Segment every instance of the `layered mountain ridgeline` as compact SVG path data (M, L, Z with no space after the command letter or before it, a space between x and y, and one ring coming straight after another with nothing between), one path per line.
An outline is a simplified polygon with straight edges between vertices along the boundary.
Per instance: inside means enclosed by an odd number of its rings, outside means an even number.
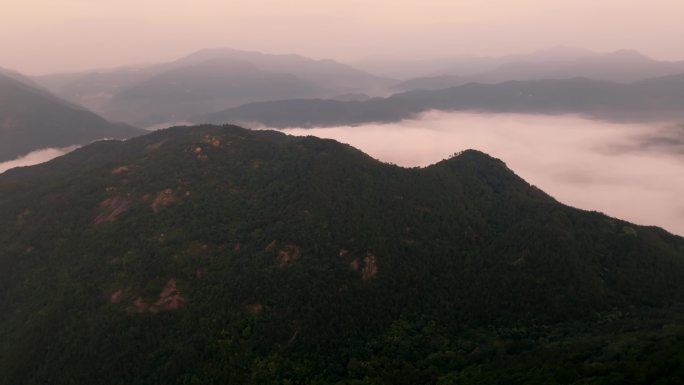
M674 75L684 73L684 61L675 62L657 61L631 49L607 53L602 53L558 47L554 49L541 51L527 55L516 55L500 58L495 68L464 74L460 72L458 63L454 63L454 69L444 68L447 72L441 75L419 77L407 80L394 86L396 91L418 90L433 90L462 85L473 82L489 84L515 80L568 79L582 77L591 79L627 83L640 81L651 78ZM488 66L485 62L480 68Z
M385 89L394 82L331 60L316 60L296 55L274 55L228 49L213 49L200 51L169 63L79 73L41 76L35 79L61 97L87 107L107 118L140 126L149 126L162 123L183 121L195 115L213 112L251 102L292 98L333 97L346 94L372 92Z
M393 122L415 117L419 114L431 110L506 113L559 114L579 114L594 118L620 122L680 122L684 120L684 75L674 75L666 77L651 79L631 84L622 84L586 79L515 81L496 84L481 84L475 83L439 90L411 91L394 95L387 98L376 98L365 101L344 101L305 99L253 103L215 113L193 118L196 123L240 123L280 128L349 125L377 122Z
M312 383L384 384L459 383L674 383L682 379L684 272L684 240L657 228L638 226L602 215L566 207L518 177L500 161L472 149L426 168L407 169L379 162L349 146L311 137L291 137L271 131L249 131L234 126L175 127L123 142L97 142L43 165L7 171L0 179L0 384L59 384Z
M35 150L50 147L63 147L80 144L84 144L103 138L126 138L143 133L143 131L126 125L111 123L90 112L62 100L41 89L34 87L15 78L0 74L0 162L10 160Z
M186 67L174 68L123 89L112 96L106 106L106 116L115 116L126 117L126 121L145 126L166 122L182 121L193 115L212 112L223 109L227 106L237 106L246 102L274 100L296 97L313 97L336 94L334 90L328 90L290 74L266 72L249 63L220 60L211 60Z

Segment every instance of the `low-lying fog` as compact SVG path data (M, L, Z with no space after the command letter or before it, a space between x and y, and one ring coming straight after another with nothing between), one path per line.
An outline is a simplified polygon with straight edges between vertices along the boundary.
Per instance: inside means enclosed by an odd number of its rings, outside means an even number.
M381 160L404 166L427 166L464 149L478 149L502 160L519 175L564 203L584 209L599 211L640 224L661 226L672 232L684 235L684 126L662 126L610 123L586 119L576 116L490 115L467 113L453 113L431 112L419 119L393 124L374 124L355 127L345 127L281 130L286 133L297 135L312 135L333 139L350 144Z
M0 174L12 168L28 166L34 165L46 162L55 158L67 154L80 146L69 146L71 147L59 148L50 148L38 150L29 153L14 160L4 162L0 162Z

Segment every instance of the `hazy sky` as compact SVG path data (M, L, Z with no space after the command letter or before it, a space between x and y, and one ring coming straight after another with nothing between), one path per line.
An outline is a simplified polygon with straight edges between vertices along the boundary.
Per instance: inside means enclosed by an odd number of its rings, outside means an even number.
M290 0L0 0L0 67L7 67L31 74L168 60L202 48L228 47L278 53L299 53L314 57L327 57L350 61L377 55L412 57L446 56L467 54L494 55L529 51L556 45L580 46L603 51L632 48L661 59L683 59L684 0Z

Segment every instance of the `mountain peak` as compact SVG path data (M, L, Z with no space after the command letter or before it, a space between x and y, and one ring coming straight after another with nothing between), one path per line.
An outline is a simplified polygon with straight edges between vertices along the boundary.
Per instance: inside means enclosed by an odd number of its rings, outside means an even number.
M336 141L228 126L174 127L122 142L97 142L49 163L0 176L0 295L0 329L3 342L0 366L8 384L47 383L78 383L177 383L194 378L203 383L278 383L284 374L298 383L339 383L341 378L369 379L379 373L360 372L368 361L374 370L389 361L401 363L390 384L405 376L402 349L441 352L424 376L403 383L428 384L460 367L442 368L439 363L463 353L465 366L485 362L496 368L502 361L490 361L512 330L517 350L522 331L527 349L547 346L546 332L566 339L568 322L595 331L589 320L606 313L599 326L613 329L619 318L650 305L659 310L684 297L684 241L658 231L561 205L519 179L499 160L472 149L427 168L403 168L384 164ZM562 368L568 367L564 358L577 356L576 340L551 347ZM472 331L485 338L464 346ZM605 345L600 340L597 355L605 362ZM326 373L331 362L349 362ZM535 369L539 360L525 356ZM572 351L558 349L570 344Z
M647 56L636 50L630 49L621 49L610 53L611 56L622 59L628 59L644 61L653 61L652 57Z

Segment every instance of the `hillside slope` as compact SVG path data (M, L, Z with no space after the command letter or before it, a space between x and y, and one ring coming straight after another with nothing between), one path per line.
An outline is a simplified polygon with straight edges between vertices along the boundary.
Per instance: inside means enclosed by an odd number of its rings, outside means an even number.
M184 121L192 116L217 111L251 102L296 98L331 97L342 94L375 92L383 90L394 82L331 60L317 60L297 55L277 55L229 49L210 49L196 52L171 62L132 67L87 71L82 73L46 75L34 79L61 97L91 109L106 118L139 126L149 126L172 122Z
M0 74L0 162L10 160L35 150L50 147L64 147L79 144L84 144L103 138L126 138L143 133L143 131L126 125L110 123L93 113L64 101L41 89L35 88L16 79Z
M231 126L175 127L123 142L99 142L43 165L10 171L0 177L0 378L0 384L70 384L301 383L410 384L433 383L615 383L616 375L628 374L635 384L684 375L676 370L684 343L680 304L684 297L684 240L666 232L567 207L520 179L500 161L472 149L426 168L408 169L382 163L345 144L309 137L290 137L272 131L251 131ZM606 349L629 349L616 359Z
M199 116L191 120L197 123L260 124L275 128L353 125L375 122L392 122L415 117L419 114L431 110L505 113L558 114L579 114L587 117L619 122L680 122L684 120L684 78L681 74L629 84L621 84L581 78L560 80L513 81L495 84L472 83L460 86L436 90L412 91L396 94L391 97L349 102L314 99L297 99L248 104L215 113Z
M461 74L456 70L448 72L444 75L413 78L398 84L393 88L398 91L404 91L421 89L426 90L441 89L473 82L490 84L516 80L520 81L548 79L570 79L580 77L592 79L622 83L631 83L651 78L680 74L684 72L684 62L658 61L632 50L623 50L607 53L585 52L569 52L562 49L560 51L548 50L529 55L521 55L502 58L502 62L496 68L475 74Z

